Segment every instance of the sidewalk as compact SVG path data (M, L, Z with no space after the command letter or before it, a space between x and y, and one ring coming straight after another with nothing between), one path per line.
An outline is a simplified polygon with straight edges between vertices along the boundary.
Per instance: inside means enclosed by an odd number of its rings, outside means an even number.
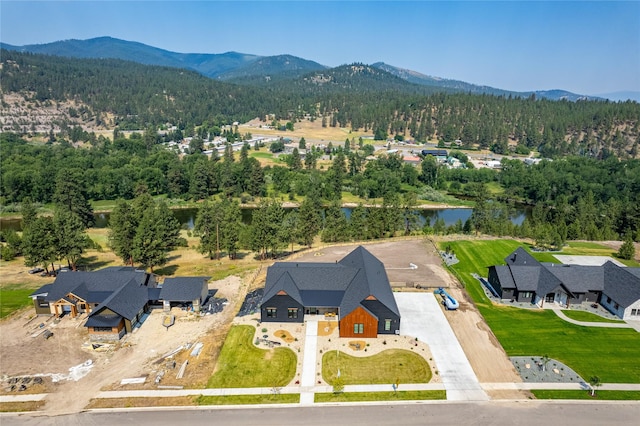
M155 398L189 396L217 396L274 394L274 388L229 388L207 389L153 390L107 391L103 391L96 395L98 399L121 398L136 398L151 397ZM585 383L479 383L480 387L485 391L504 390L589 390L589 385ZM317 386L311 387L289 386L278 389L278 393L283 394L312 393L331 393L334 389L330 386ZM346 385L344 392L387 392L393 390L391 383L381 385ZM15 402L38 401L44 400L48 394L24 394L22 395L0 395L0 402ZM445 390L445 385L441 383L429 383L427 384L401 384L398 391L439 390ZM640 391L640 384L632 383L604 383L597 390L618 391Z
M613 328L630 328L635 329L632 325L625 323L619 323L597 322L584 322L575 320L568 317L562 311L559 307L554 306L547 308L556 313L556 315L565 321L576 325L588 327Z

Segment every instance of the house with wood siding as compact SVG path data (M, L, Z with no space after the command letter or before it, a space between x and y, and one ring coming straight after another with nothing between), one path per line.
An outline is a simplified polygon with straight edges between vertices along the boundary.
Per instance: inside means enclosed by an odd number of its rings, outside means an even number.
M96 341L112 341L121 339L125 334L130 333L139 324L144 313L148 312L150 303L161 302L163 293L169 304L173 302L192 303L196 311L207 296L208 288L207 283L208 277L185 277L166 279L162 287L158 286L155 275L129 267L109 267L97 271L89 272L80 271L59 273L53 283L45 285L30 295L33 300L34 308L37 314L49 314L59 317L67 315L73 318L86 314L87 319L84 325L87 329L90 339Z
M394 334L400 331L400 316L384 266L379 260L364 248L360 246L339 261L332 263L298 262L277 262L268 268L264 294L261 305L261 322L304 322L305 315L324 315L339 320L339 337L375 337L379 334Z
M632 268L619 266L610 261L600 266L594 266L541 263L521 247L505 258L506 265L489 266L488 280L501 298L521 302L528 302L543 307L545 303L556 303L563 306L569 306L584 303L598 303L622 319L640 320L640 268Z

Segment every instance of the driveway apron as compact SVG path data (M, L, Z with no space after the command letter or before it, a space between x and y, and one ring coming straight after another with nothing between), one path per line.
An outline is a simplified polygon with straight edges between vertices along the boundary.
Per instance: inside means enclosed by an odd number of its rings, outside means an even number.
M490 399L481 387L465 354L433 293L394 293L401 316L400 334L415 337L428 344L437 367L438 373L446 390L448 400L461 401L482 401ZM456 311L451 311L447 314L455 315Z

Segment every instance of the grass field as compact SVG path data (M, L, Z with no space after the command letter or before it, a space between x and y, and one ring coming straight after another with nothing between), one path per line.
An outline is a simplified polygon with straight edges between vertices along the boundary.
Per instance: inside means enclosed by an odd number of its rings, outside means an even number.
M597 390L595 397L591 396L590 391L586 390L532 390L532 392L537 399L561 399L584 400L640 400L640 391L609 391Z
M314 397L314 403L349 402L376 401L396 401L419 400L442 400L446 399L446 391L400 391L396 392L391 391L387 392L356 392L340 393L336 394L332 393L316 393Z
M593 322L616 323L622 323L625 321L619 320L615 320L604 318L598 315L594 314L590 312L583 311L569 310L563 310L562 312L568 317L575 320L585 322Z
M338 367L345 385L358 384L427 383L431 380L432 375L430 367L426 360L416 353L406 350L392 349L367 357L354 357L338 351L331 351L324 354L322 358L322 372L323 378L327 383L332 384L337 375Z
M269 350L265 350L255 347L252 341L255 329L251 326L233 326L228 334L218 360L216 373L209 379L207 387L211 388L252 387L279 387L287 385L293 378L295 373L297 358L293 351L287 348L277 348Z
M34 291L34 288L29 287L18 284L12 284L14 285L3 286L0 290L0 318L3 318L9 315L13 312L31 304L31 300L28 296Z
M300 394L261 394L259 395L239 395L217 396L200 396L196 398L196 405L241 405L264 404L296 404L300 402Z
M479 283L469 274L474 272L486 277L488 265L504 264L503 259L521 244L512 240L492 240L490 241L464 241L443 243L441 248L449 245L461 262L451 268L463 283L490 327L506 351L511 356L538 356L547 355L568 365L584 378L598 375L603 382L622 383L640 383L640 365L637 360L640 349L640 334L631 329L595 328L577 326L564 321L548 310L523 309L506 306L493 305L484 294ZM573 247L577 254L581 254L578 247Z

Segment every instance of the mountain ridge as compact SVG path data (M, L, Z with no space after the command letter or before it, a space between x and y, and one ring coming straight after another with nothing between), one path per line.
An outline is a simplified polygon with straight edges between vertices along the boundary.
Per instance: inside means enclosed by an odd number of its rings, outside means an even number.
M85 40L72 39L56 41L49 43L18 46L0 42L0 48L11 50L67 57L84 58L110 58L126 60L148 65L157 65L188 69L208 77L240 84L261 85L273 80L278 81L295 79L309 72L319 71L330 68L313 61L287 54L269 56L241 53L232 51L218 54L196 53L178 53L137 42L124 40L108 36L103 36ZM430 87L429 91L454 91L501 96L535 97L556 100L604 100L600 97L576 94L562 89L517 92L445 78L426 75L416 71L397 67L381 62L375 62L372 66L413 84Z

